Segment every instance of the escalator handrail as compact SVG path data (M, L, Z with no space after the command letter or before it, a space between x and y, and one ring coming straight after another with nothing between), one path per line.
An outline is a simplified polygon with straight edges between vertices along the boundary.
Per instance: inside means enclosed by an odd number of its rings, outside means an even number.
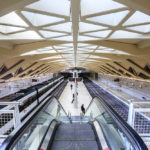
M56 97L53 96L52 98L51 95L48 99L48 100L47 100L40 105L37 109L37 110L34 111L31 117L30 115L29 115L26 120L22 123L22 125L18 127L18 129L13 131L5 140L0 147L0 150L10 150L10 149L15 142L16 144L16 140L18 140L18 136L19 137L24 133L25 129L27 129L30 125L34 119L34 118L38 116L41 111L45 108L45 106L51 103L49 100L51 100L53 98L54 98L58 101L56 98ZM70 121L70 118L68 116L67 114L67 116Z
M92 100L87 109L86 108L86 113L94 101L95 98L98 98L99 102L101 103L104 108L109 114L113 119L118 126L123 132L127 137L133 146L133 148L134 146L136 150L148 150L147 146L145 144L141 138L133 128L127 124L128 123L124 121L112 108L109 104L107 104L103 98L99 96L95 96Z
M61 107L65 114L68 118L71 123L71 119L66 112L62 105L57 99L55 96L53 96Z
M58 121L54 119L50 122L50 123L41 141L39 145L38 150L40 150L41 147L46 137L47 133L53 122L59 123L58 122ZM56 128L54 128L54 131L52 132L54 132ZM49 140L52 141L52 139Z

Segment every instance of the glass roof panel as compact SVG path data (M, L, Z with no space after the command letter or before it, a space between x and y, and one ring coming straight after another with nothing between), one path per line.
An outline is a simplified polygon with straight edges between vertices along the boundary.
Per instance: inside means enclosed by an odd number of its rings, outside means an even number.
M82 48L94 49L98 46L96 45L89 45L85 47Z
M0 38L3 39L14 39L12 40L17 39L43 39L34 31L25 31L23 32L22 32L14 34L7 35L7 36L0 34Z
M38 51L49 50L54 48L51 47L46 47L38 49Z
M95 53L111 53L115 50L111 49L113 50L96 50Z
M73 47L73 43L69 43L65 44L61 44L60 46L69 47Z
M70 56L74 57L74 54L65 54L61 56L68 57L69 56L70 58Z
M88 49L78 48L77 51L87 51L92 52L94 50L92 49Z
M66 48L62 50L74 50L73 46L72 48Z
M78 42L78 47L84 47L89 46L89 44L79 43Z
M22 13L29 21L32 25L36 26L40 26L54 23L65 20L62 18L50 16L41 14L35 13L24 11L22 11Z
M98 49L108 49L108 47L105 47L102 46L98 47Z
M81 3L81 14L82 16L89 15L95 13L103 12L112 10L125 7L125 6L119 3L115 2L112 0L82 0Z
M91 55L89 58L95 58L104 59L108 59L108 60L110 59L106 57L96 56Z
M63 50L67 48L65 47L57 46L53 46L55 47L55 49L59 50Z
M45 60L58 58L63 58L59 55L57 56L46 57L41 59L39 60Z
M58 36L62 36L66 34L57 32L47 31L41 30L39 32L46 38L57 37Z
M23 21L21 17L20 17L14 12L12 12L8 14L1 17L0 18L0 23L7 24L15 25L19 26L23 26L27 27L28 25Z
M75 50L71 49L67 49L69 50L59 50L59 52L67 52L65 53L69 52L73 52Z
M62 36L64 37L52 38L54 40L58 40L69 41L73 41L73 37L71 36Z
M131 25L143 23L148 23L146 22L150 23L150 16L139 11L137 11L122 25Z
M145 33L150 32L150 24L146 25L143 25L131 27L127 27L127 29L128 29L141 32Z
M87 49L85 50L78 50L77 53L85 53L89 52L89 53L94 51L92 50Z
M80 22L79 25L79 31L81 32L85 32L95 30L107 29L105 28L108 28L103 26L91 24L82 22Z
M121 54L130 55L130 54L122 51L116 50L112 51L116 54Z
M85 35L87 35L99 37L104 38L108 36L111 31L112 30L107 30L105 31L99 31L95 32L85 33Z
M51 53L56 53L56 51L55 50L51 50L47 51L49 50L45 51L41 51L35 50L33 51L32 51L25 53L21 54L21 56L31 55L40 54L45 54L48 53L46 54Z
M90 62L100 62L98 59L98 61L93 59L88 59L85 61Z
M75 51L71 50L57 50L58 52L63 53L73 53Z
M52 13L63 15L68 16L70 15L70 1L68 0L41 0L39 1L27 6L29 8L33 9L47 12Z
M93 40L97 40L99 38L85 36L79 36L78 39L78 41L84 41Z
M106 53L119 54L124 54L128 55L130 54L117 50L110 50L112 51L108 50L96 50L95 54L96 53Z
M111 35L110 39L118 39L123 38L124 39L128 38L128 39L132 38L139 39L146 38L150 39L150 36L146 36L145 34L145 36L137 33L129 32L127 31L119 30L115 32Z
M109 51L113 51L115 49L107 48L99 48L95 51L101 50L99 51L104 50Z
M104 15L94 17L88 18L87 19L87 20L100 23L109 25L114 26L118 25L122 20L129 12L128 10L125 11L117 12Z
M72 23L70 22L66 22L68 23L64 23L52 26L45 27L44 29L48 29L53 30L65 32L71 32L72 28Z
M8 26L4 25L0 25L0 32L6 34L7 34L19 31L25 30L25 28L18 27Z
M53 60L48 62L48 63L55 62L64 62L64 60L62 59L60 60Z

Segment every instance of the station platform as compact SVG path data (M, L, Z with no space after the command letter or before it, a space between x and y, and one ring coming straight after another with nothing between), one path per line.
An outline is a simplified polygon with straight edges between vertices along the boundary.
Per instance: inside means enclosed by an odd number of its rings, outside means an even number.
M84 104L85 109L87 108L92 99L92 98L88 92L84 84L82 83L84 82L78 82L77 91L78 92L77 101L75 101L72 103L73 98L74 86L74 82L68 82L68 83L63 92L59 100L62 105L65 109L65 110L67 113L71 113L71 116L80 116L81 110L81 105ZM73 86L72 91L70 85L72 84Z

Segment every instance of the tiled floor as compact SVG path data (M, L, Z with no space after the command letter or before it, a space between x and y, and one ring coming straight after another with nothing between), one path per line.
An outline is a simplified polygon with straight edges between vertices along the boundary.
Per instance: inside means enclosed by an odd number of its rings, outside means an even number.
M77 93L78 91L77 101L75 101L72 103L74 88L74 82L68 82L68 83L59 100L62 105L68 114L69 111L71 114L71 116L80 116L81 110L81 105L84 104L85 109L87 108L89 104L92 99L86 88L83 83L84 82L78 82ZM71 86L70 88L71 83L73 85L73 89L71 91Z

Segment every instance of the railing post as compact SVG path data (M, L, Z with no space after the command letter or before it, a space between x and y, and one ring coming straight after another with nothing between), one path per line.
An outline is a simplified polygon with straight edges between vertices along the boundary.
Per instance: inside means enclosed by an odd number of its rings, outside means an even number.
M14 115L15 121L14 128L15 128L21 123L19 111L19 105L17 103L14 108Z
M129 106L128 121L128 124L133 127L134 127L134 106L132 100L129 100L130 103Z

